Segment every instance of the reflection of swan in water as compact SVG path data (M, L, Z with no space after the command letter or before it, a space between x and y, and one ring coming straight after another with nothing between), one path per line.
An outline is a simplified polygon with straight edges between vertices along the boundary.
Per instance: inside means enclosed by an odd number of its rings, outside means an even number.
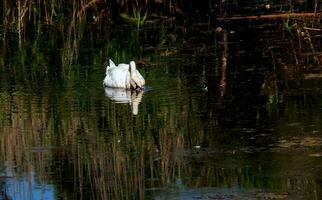
M111 100L116 102L117 103L128 103L130 104L133 115L137 115L138 113L138 107L140 102L141 102L143 94L143 90L128 90L120 88L114 88L104 87L106 96L110 98Z

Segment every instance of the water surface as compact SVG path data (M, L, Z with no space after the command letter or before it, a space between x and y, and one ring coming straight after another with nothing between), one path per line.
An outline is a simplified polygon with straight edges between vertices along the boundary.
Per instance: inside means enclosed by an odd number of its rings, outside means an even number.
M227 24L224 28L225 32L218 33L206 24L195 24L188 27L170 24L150 25L139 30L126 26L116 26L109 34L85 28L75 35L62 35L54 31L52 27L44 27L43 31L34 33L19 45L16 34L2 29L0 55L0 168L0 181L1 199L243 199L319 199L321 195L322 143L322 94L321 81L317 79L290 78L280 75L289 72L282 67L294 62L294 51L284 49L294 44L290 34L273 26L238 24L240 28ZM102 85L105 72L105 62L111 57L116 63L136 60L140 71L147 81L147 90L141 94L123 93L130 102L116 102L108 96ZM302 57L298 59L307 65L314 65L314 61ZM138 98L137 111L133 114L133 100ZM227 65L224 69L222 59L226 54Z

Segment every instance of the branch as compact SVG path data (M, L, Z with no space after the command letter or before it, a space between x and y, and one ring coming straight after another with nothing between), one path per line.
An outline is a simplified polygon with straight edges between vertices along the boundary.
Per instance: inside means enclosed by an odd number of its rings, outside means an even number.
M244 16L226 17L221 17L216 20L222 21L229 20L248 20L255 19L253 20L264 19L269 19L288 18L305 17L312 17L321 16L322 13L285 13L283 14L271 14L267 15L249 16Z

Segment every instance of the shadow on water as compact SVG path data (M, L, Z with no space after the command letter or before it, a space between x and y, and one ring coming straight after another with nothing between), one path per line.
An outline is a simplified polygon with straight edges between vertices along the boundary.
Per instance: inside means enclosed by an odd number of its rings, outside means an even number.
M165 22L159 26L152 24L139 29L128 26L116 26L107 33L75 24L65 36L52 27L42 26L40 30L20 44L14 41L19 37L15 34L5 34L1 41L0 54L0 156L1 163L0 193L13 199L210 199L317 199L321 194L321 130L321 89L318 69L321 57L316 55L321 40L315 34L312 53L311 43L297 35L298 29L286 30L284 24L275 22L270 23L258 22L252 25L244 22L224 23L215 30L209 29L208 24L178 25ZM132 93L128 91L104 90L102 83L105 72L104 64L110 57L118 63L136 60L148 86L154 89L144 93Z

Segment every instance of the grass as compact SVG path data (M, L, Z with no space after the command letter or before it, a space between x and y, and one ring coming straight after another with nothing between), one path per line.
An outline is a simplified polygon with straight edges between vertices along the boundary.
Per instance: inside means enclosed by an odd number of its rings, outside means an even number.
M134 10L133 12L133 16L128 15L130 14L125 13L121 13L121 17L127 21L131 23L136 25L137 29L139 30L142 25L146 22L147 16L147 11L143 13L142 14L141 10Z

